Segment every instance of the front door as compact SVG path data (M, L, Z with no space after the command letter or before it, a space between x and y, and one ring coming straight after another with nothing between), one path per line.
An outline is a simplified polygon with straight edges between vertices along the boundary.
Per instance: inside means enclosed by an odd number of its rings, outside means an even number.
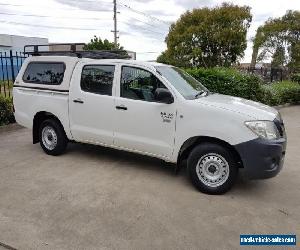
M115 115L115 137L114 144L116 146L151 155L157 156L161 158L167 158L171 157L173 151L175 131L176 109L175 103L170 104L160 103L154 100L154 93L157 88L167 88L162 82L154 73L142 68L127 66L122 66L119 89L115 102L116 106Z
M82 73L80 74L74 74L70 88L70 126L72 135L76 141L89 142L106 145L113 145L113 113L115 112L114 97L113 93L114 91L113 85L115 72L115 65L111 64L95 64L91 65L78 65L75 71Z

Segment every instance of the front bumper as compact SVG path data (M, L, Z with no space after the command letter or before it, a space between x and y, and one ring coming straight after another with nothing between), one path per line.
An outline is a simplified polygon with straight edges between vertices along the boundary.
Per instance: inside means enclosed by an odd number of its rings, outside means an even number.
M246 142L235 145L236 149L240 155L243 165L242 173L246 178L251 179L261 179L270 178L275 176L279 173L283 166L286 148L287 140L284 133L284 136L277 140L268 140L259 138Z

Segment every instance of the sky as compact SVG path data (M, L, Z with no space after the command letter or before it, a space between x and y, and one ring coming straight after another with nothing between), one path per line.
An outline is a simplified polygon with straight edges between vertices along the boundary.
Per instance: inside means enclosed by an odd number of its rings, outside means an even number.
M87 43L94 35L113 41L113 4L113 0L10 0L0 0L0 33L4 34L28 36L48 38L50 43L79 42L83 42ZM213 7L221 4L225 0L142 0L138 1L134 0L117 0L119 42L125 49L137 52L137 59L142 60L155 60L160 53L166 49L166 45L164 41L169 29L170 24L175 21L185 12L194 8L209 7ZM250 6L253 17L252 23L247 35L248 44L242 62L251 62L252 44L251 39L255 36L256 30L262 24L269 18L279 17L285 14L287 10L300 10L300 0L233 0L227 1L241 6L246 5Z

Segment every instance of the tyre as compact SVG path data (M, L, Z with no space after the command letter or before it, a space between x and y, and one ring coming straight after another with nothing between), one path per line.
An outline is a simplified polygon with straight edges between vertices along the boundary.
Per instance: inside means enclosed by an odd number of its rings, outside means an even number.
M238 172L238 167L237 163L229 150L217 144L211 143L202 143L194 148L191 152L188 158L188 169L191 180L195 187L200 191L204 193L213 194L222 194L228 191L232 187L236 180Z
M47 154L56 156L61 154L65 151L67 144L68 141L63 128L61 124L55 120L53 119L49 119L42 122L39 129L39 138L40 144L43 149Z

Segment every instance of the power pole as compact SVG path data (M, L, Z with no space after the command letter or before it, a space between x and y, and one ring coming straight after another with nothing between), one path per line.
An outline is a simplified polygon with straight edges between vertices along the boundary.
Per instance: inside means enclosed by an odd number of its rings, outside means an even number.
M114 8L113 7L114 14L114 18L113 16L114 22L114 30L112 31L114 34L114 40L115 48L117 48L118 40L118 33L119 31L117 29L117 4L116 0L113 0Z

